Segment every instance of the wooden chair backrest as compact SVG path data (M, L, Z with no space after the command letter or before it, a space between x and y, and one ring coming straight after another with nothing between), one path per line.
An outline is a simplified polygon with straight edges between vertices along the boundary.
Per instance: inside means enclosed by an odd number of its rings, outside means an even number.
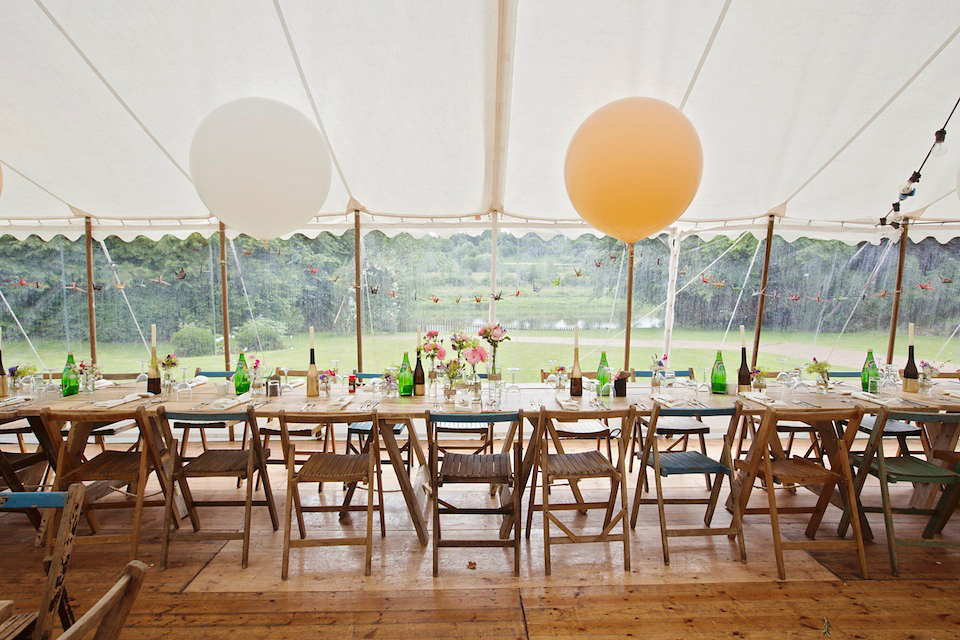
M106 373L102 375L103 379L108 380L134 380L141 374L137 373Z
M245 407L237 407L233 409L214 413L210 412L197 412L169 411L162 405L158 406L156 410L157 418L164 433L171 433L170 422L201 423L212 423L225 424L240 422L246 423L250 429L250 441L258 460L265 462L266 458L254 408L251 403Z
M502 412L495 412L476 414L462 413L433 413L428 411L425 419L428 438L428 443L433 443L436 439L435 424L452 423L460 424L469 423L494 425L499 424L510 424L517 423L517 436L516 441L522 446L523 440L524 411Z
M142 585L147 568L143 562L133 561L127 564L119 580L69 629L59 636L59 640L78 640L96 629L95 640L116 640L120 638L126 621Z
M934 379L960 379L960 370L956 371L950 372L941 371L934 375ZM904 371L902 368L898 370L898 375L902 378Z
M32 639L37 640L46 640L51 637L55 617L59 609L64 590L64 582L80 517L85 490L83 484L77 483L70 486L66 492L21 492L0 494L0 510L27 508L63 508L56 539L51 556L46 585L42 597Z
M371 433L376 441L379 436L379 430L378 415L376 411L366 412L344 412L330 413L320 417L315 414L307 412L290 412L282 410L277 415L280 426L281 443L285 454L290 451L291 443L288 424L310 424L314 425L320 422L324 424L349 424L359 422L370 422L373 426Z

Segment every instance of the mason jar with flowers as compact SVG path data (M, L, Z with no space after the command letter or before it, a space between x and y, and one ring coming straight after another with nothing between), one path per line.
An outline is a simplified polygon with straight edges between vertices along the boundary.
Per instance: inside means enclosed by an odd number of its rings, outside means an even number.
M81 360L77 368L80 377L81 389L87 393L93 393L95 390L95 385L96 381L102 378L102 373L99 367L94 364L87 364Z
M466 349L463 353L465 360L471 367L471 372L467 387L471 390L476 401L480 400L481 394L481 389L480 380L476 370L478 364L487 362L488 358L487 351L481 346L477 345Z
M488 381L492 383L499 383L502 378L499 368L497 366L497 354L499 345L504 342L511 340L507 334L507 330L498 323L490 323L481 327L477 335L490 345L490 361L488 365Z
M332 369L318 371L318 380L319 398L330 398L331 392L331 384L336 381L337 375L336 371Z
M457 359L450 359L435 366L437 370L443 378L444 382L443 391L445 401L453 401L457 389L461 384L461 379L463 372L463 364Z
M162 393L163 397L169 397L173 389L173 383L174 370L179 366L179 359L176 353L171 354L167 354L160 363L163 378L162 389Z
M811 362L807 365L806 372L816 375L816 383L818 392L823 393L827 393L829 386L829 380L830 364L826 361L819 361L814 357Z
M919 384L920 393L930 393L933 385L933 381L940 372L940 369L930 362L923 360L920 361Z
M423 352L424 356L429 362L428 372L429 386L429 395L436 395L435 388L438 370L437 361L443 362L447 354L446 349L442 346L443 340L438 338L438 331L432 330L426 332L426 341L423 347Z

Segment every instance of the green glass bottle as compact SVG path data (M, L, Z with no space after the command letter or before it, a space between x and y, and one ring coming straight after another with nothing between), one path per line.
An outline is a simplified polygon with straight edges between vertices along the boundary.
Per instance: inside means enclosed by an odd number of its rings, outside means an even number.
M877 366L871 349L868 349L866 359L863 367L861 373L862 391L869 391L869 384L870 380L879 377L879 371Z
M722 353L719 349L712 369L711 378L711 391L715 394L726 394L726 373L722 358Z
M609 366L605 351L602 351L600 360L597 371L596 382L598 390L598 394L610 396L610 386L608 386L610 382L608 371Z
M245 356L242 352L239 356L237 368L234 375L234 381L235 391L238 396L249 391L250 387L250 379L247 365L245 360Z
M62 395L65 397L77 394L80 386L79 381L79 375L76 367L73 353L69 352L63 371L61 381Z
M397 377L397 381L398 391L400 396L412 396L414 391L414 378L409 359L408 353L404 352L403 361Z

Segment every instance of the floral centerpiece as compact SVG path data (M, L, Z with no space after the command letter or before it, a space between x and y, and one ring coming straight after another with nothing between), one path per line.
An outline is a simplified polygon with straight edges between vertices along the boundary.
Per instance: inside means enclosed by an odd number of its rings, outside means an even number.
M20 389L24 386L25 379L36 374L38 369L33 365L19 365L8 368L8 373L14 390Z
M510 340L510 338L507 334L507 330L498 323L489 323L479 329L478 336L488 343L491 348L489 372L489 380L496 381L500 379L500 374L497 368L497 350L499 345L503 342Z
M431 380L436 378L438 366L436 363L437 360L443 361L446 357L447 353L442 344L443 340L438 338L439 332L434 330L426 331L426 342L423 346L423 355L430 361L429 372L429 376Z
M163 391L168 394L172 391L174 370L179 366L179 359L176 353L168 354L160 361L160 367L163 371Z
M816 381L817 387L821 393L825 393L829 386L829 380L830 364L826 361L819 361L814 357L811 362L807 366L806 371L807 373L816 374L818 377Z
M759 391L766 389L767 385L767 377L768 371L760 366L751 371L751 378L753 387Z
M664 377L664 373L668 359L668 354L664 353L663 355L653 354L651 364L651 385L653 389L657 389L660 387Z
M395 368L391 367L386 369L385 369L381 378L384 390L384 395L387 397L399 397L399 392L397 380L397 372Z
M465 365L458 359L450 359L435 366L437 370L443 374L445 380L444 391L444 396L447 400L455 396L456 388L460 383L463 371Z
M92 393L95 389L95 382L102 378L102 373L99 367L94 364L86 364L82 359L76 369L80 377L82 389Z
M481 346L477 345L464 350L463 355L465 360L472 367L472 372L469 385L473 392L476 399L480 398L480 385L476 370L476 365L482 362L487 362L488 358L488 352Z
M336 370L332 369L327 369L318 371L318 380L319 390L322 397L329 397L331 389L331 384L336 381L338 375Z
M933 363L921 359L920 364L919 386L924 389L929 389L932 385L934 380L940 372L940 369Z

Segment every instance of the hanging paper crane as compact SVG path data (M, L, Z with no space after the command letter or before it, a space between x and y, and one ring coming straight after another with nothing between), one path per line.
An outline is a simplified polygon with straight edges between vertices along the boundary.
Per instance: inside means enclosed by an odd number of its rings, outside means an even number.
M918 283L918 288L924 291L929 291L933 292L934 290L930 283Z
M162 274L158 274L157 278L151 280L151 282L162 285L171 286L169 282L168 282L163 278Z
M614 251L609 254L609 258L612 260L616 260L618 256L617 255Z
M37 289L43 289L47 288L47 285L38 280L31 284Z
M435 304L438 303L439 303L440 299L438 296L434 295L433 294L430 298Z
M331 282L335 284L336 283L337 283L340 278L340 275L336 275L331 278Z
M594 263L597 268L601 268L603 263L602 262L602 261L598 259L599 260L595 260Z
M396 297L396 290L391 289L387 291L390 298L395 299Z
M521 294L520 288L519 290L518 288L513 296L519 298Z
M561 284L562 276L558 276L557 278L552 280L551 282L553 286L560 286Z
M184 267L181 267L175 274L177 280L181 280L181 281L185 279L187 275L187 273Z
M243 255L249 257L253 255L253 250L242 249L241 251Z
M816 296L811 298L811 300L813 300L819 303L824 301L821 294L822 294L822 290L820 290Z
M22 275L19 280L19 286L22 287L26 286L27 285L27 281L26 280Z
M710 274L706 274L706 275L701 273L700 278L702 283L710 283L712 279L712 275Z
M456 295L455 302L456 304L460 304L461 300L461 296L459 294L457 297Z
M95 284L95 282L92 286L94 291L102 291L103 287L103 285L101 284Z
M942 284L951 284L954 282L953 281L952 277L945 277L941 275L940 280Z
M873 298L874 297L886 298L888 291L889 290L885 289L881 291L881 292L873 294Z
M116 283L115 285L114 283L114 288L121 291L125 289L127 283Z
M86 293L86 291L78 286L75 280L71 285L65 285L64 288L66 290L76 291L84 293Z
M317 275L319 272L319 268L311 266L307 268L307 272L311 275Z
M534 293L538 293L542 290L542 286L534 285L532 286Z
M482 300L482 296L480 295L474 295L474 299L476 304L481 304Z
M802 294L798 293L790 293L788 297L790 301L801 301L803 298Z
M578 277L578 278L583 276L583 272L582 269L576 268L574 269L576 277Z
M370 294L374 295L378 295L379 291L379 284L378 286L374 286L370 285L369 288Z
M495 301L500 301L502 298L503 293L501 290L499 293L495 294L491 294L491 298Z
M722 288L727 285L726 284L726 280L721 281L717 280L713 280L711 284L716 288Z

